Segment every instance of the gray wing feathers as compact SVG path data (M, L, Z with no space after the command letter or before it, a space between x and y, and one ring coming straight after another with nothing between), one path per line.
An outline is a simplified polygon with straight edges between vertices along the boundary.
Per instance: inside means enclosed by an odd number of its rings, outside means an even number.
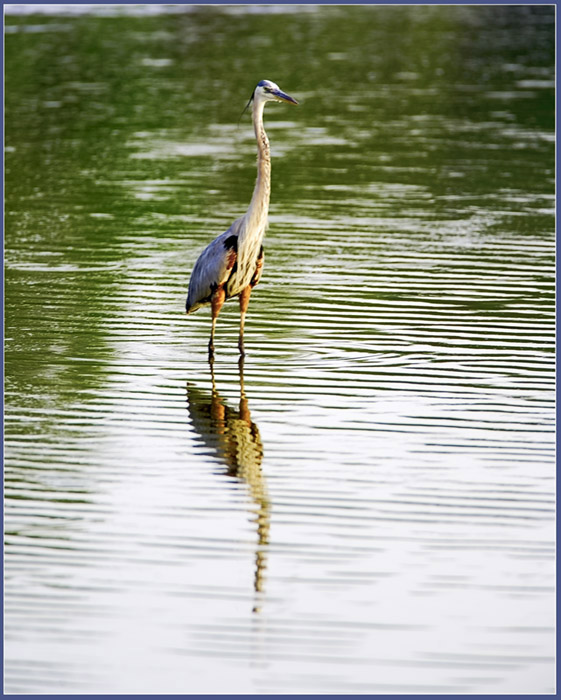
M233 236L237 236L241 219L237 219L229 229L212 241L203 251L196 262L190 279L186 307L187 314L193 312L202 306L209 303L212 293L230 277L236 257L236 253L232 246L225 245L226 240Z

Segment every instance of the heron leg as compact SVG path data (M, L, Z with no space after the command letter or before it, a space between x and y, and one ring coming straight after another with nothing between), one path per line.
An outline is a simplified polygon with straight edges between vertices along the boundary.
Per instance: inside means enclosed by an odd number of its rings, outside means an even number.
M224 303L225 299L225 291L222 285L216 289L212 295L211 300L212 319L210 340L208 346L208 356L211 361L214 357L214 337L217 318Z
M244 334L245 318L248 306L252 288L250 284L239 294L240 316L240 330L239 341L238 345L240 353L243 357L245 355L244 342Z

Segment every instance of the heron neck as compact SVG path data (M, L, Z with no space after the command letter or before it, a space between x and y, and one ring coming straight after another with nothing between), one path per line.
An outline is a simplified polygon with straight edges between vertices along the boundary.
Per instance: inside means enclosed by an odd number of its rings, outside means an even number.
M266 223L268 212L270 195L271 179L271 167L270 148L268 138L263 125L263 120L264 102L254 102L252 112L254 129L257 142L258 155L257 170L257 178L251 202L247 214L252 223L259 229L263 228Z

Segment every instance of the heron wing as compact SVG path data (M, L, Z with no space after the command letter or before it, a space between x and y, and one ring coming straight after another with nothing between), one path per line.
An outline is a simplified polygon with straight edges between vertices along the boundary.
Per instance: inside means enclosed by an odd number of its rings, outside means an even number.
M226 283L231 274L237 259L237 243L240 219L234 222L230 228L211 242L203 251L197 260L190 278L186 309L187 313L191 313L210 302L212 294L217 288Z

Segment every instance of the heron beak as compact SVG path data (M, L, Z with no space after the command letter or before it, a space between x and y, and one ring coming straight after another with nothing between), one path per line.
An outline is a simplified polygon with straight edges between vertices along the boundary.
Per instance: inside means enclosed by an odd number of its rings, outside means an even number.
M279 90L274 92L275 97L282 101L288 102L296 105L299 103L295 99Z

